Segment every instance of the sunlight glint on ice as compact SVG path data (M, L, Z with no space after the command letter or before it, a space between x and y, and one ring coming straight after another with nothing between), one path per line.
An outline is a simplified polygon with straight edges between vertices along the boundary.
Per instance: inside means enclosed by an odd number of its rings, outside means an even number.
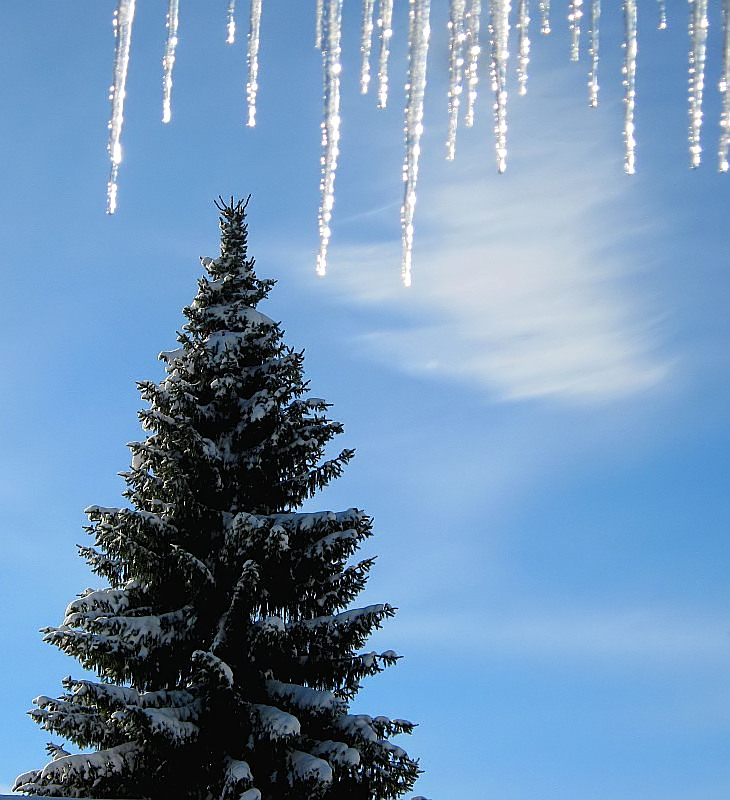
M498 173L506 170L508 74L512 5L509 0L440 0L439 12L448 7L448 120L446 158L454 159L460 114L466 127L474 126L481 49L480 34L483 13L488 17L491 87L494 94L494 138ZM321 196L318 225L320 242L316 273L325 275L330 235L340 134L341 23L343 0L314 0L315 41L322 54L324 74L324 115L322 123ZM430 0L409 0L408 75L406 82L405 149L403 168L404 196L401 214L403 247L402 272L404 283L410 284L414 219L430 25ZM359 90L366 95L376 70L376 106L386 108L390 89L389 66L395 0L361 0ZM122 158L121 137L130 47L136 0L117 0L114 22L115 49L108 145L110 173L107 189L107 213L113 214L117 209L118 171ZM689 0L688 141L692 168L700 164L703 90L709 20L707 0ZM636 156L635 122L637 51L637 0L623 0L624 169L629 174L635 172ZM729 171L730 131L730 0L721 0L722 28L722 73L717 84L721 97L720 134L718 146L718 167L721 172ZM256 120L262 0L250 0L249 30L247 42L246 125L253 126ZM163 59L163 122L168 122L172 115L172 75L178 39L179 0L167 0L167 35ZM526 92L530 54L530 0L515 0L517 84L520 95ZM590 0L588 97L590 107L598 106L599 30L602 0ZM579 60L581 28L586 0L566 0L567 12L562 21L569 28L570 60ZM551 32L551 0L534 0L541 35ZM236 0L227 0L226 42L234 43ZM666 1L657 0L657 26L661 31L667 27ZM372 64L375 29L378 35L377 64Z

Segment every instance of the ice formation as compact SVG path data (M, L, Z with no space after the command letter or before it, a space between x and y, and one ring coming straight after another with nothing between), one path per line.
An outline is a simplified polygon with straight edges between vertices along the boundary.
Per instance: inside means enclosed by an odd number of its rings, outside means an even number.
M251 0L247 58L248 68L248 78L246 86L248 117L246 126L255 127L256 103L258 84L258 59L262 6L262 0Z
M319 212L319 227L320 245L316 269L318 275L324 276L326 272L328 246L330 235L330 223L334 201L334 186L339 150L340 122L341 24L342 0L325 0L325 6L318 39L321 43L324 74L324 118L321 124L322 136L321 176L320 180L321 198Z
M699 167L701 159L701 147L700 134L703 116L702 106L704 86L704 79L706 52L706 44L708 29L708 5L707 0L690 0L690 13L689 32L690 40L689 63L689 141L690 163L693 168Z
M229 0L227 12L227 17L226 30L227 34L226 41L227 44L235 44L236 27L235 16L236 4L236 0Z
M177 35L179 20L179 0L169 0L166 25L167 29L167 38L163 63L163 106L162 121L167 124L171 119L171 97L173 80L172 76L178 39Z
M107 213L112 214L116 211L118 186L117 185L118 169L122 159L121 136L124 117L124 105L131 39L136 0L119 0L113 22L116 43L113 73L113 82L110 88L111 112L109 127L108 151L111 164L107 190Z
M634 118L636 91L637 25L637 13L636 0L624 0L625 31L624 50L623 82L625 90L624 101L624 142L625 146L624 169L627 174L635 174L635 148L636 144Z
M526 94L530 56L531 4L530 0L443 0L436 6L448 31L447 131L446 158L455 158L458 125L474 125L483 30L488 30L484 47L489 53L489 84L494 95L494 134L497 171L504 172L507 162L509 56L511 45L516 53L516 86L519 94ZM340 101L342 0L314 0L315 44L322 54L324 74L324 115L322 123L321 191L317 274L325 275L330 236L340 132ZM417 181L430 28L430 0L408 0L409 12L403 178L404 196L401 212L403 246L402 273L404 283L410 284ZM395 0L360 0L359 90L365 95L374 83L375 105L385 109L392 89L389 69ZM114 17L115 51L108 149L111 163L106 210L113 214L117 206L117 176L122 157L121 137L130 46L136 0L118 0ZM707 41L710 22L707 0L689 0L688 142L691 167L700 165ZM569 59L580 61L582 28L586 29L588 104L596 108L599 100L599 80L601 0L564 0L562 22L569 30ZM636 137L634 118L636 103L638 0L623 0L624 168L628 174L636 169ZM730 170L730 0L720 0L722 55L722 71L717 84L721 96L717 166L722 173ZM258 82L260 27L263 0L250 0L249 25L247 40L247 126L255 126ZM163 60L163 122L171 119L172 74L177 44L179 0L167 0L167 37ZM555 4L549 0L531 0L537 27L542 35L548 35L556 24ZM227 0L226 42L234 43L236 0ZM657 0L655 21L659 31L667 27L667 1Z
M423 130L423 112L426 81L426 70L430 31L429 22L430 0L409 0L409 63L407 85L407 98L405 118L405 140L406 150L403 168L404 196L401 212L403 247L401 275L405 286L411 286L411 267L414 230L413 226L416 198L416 190L420 150L420 141Z

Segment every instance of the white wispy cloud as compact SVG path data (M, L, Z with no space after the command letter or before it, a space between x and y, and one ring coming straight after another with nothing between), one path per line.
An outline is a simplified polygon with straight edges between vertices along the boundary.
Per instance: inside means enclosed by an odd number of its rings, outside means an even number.
M417 211L414 287L404 291L398 283L399 241L372 242L366 221L360 220L359 242L336 243L332 251L330 288L346 302L398 312L399 322L391 326L381 325L359 339L359 345L371 355L412 373L430 373L471 381L500 399L549 398L574 402L602 402L657 386L668 375L669 360L658 355L658 313L638 287L647 268L640 249L647 214L635 183L621 172L616 143L601 126L587 133L584 109L544 116L532 106L531 120L541 119L539 145L514 143L515 162L505 176L494 176L487 142L472 135L462 143L457 162L445 165L434 154L424 159ZM575 116L574 142L563 145L567 117Z

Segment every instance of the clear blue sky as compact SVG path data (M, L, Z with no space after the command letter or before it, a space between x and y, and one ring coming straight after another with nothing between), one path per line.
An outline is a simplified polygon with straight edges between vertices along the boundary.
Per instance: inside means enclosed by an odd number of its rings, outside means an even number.
M719 60L719 3L712 4L703 167L690 172L686 147L686 4L670 3L668 31L655 32L656 2L640 2L637 176L622 174L620 13L605 2L601 108L586 109L586 63L568 63L563 2L553 2L555 34L534 41L528 97L510 99L510 160L505 176L493 169L489 94L481 93L476 128L461 135L455 164L445 163L445 2L435 2L412 290L399 287L399 220L405 3L397 2L390 107L382 113L357 93L358 3L345 3L342 142L329 277L316 279L321 76L313 41L313 3L264 3L258 128L244 129L246 2L239 2L239 43L225 47L225 2L183 2L171 126L159 123L165 2L141 2L133 39L118 214L105 217L107 93L112 65L111 0L6 0L0 7L0 251L5 266L0 313L2 336L0 636L0 790L7 790L16 774L44 764L46 736L23 715L36 694L54 694L77 665L41 643L37 628L60 621L67 601L96 580L77 556L86 505L118 503L129 456L125 443L138 437L136 380L161 376L157 353L171 346L200 271L198 256L217 254L216 195L252 194L249 237L260 275L280 280L265 311L283 322L289 344L306 349L313 394L329 399L359 457L316 507L363 507L376 517L378 565L364 601L389 601L401 611L376 641L407 656L398 667L368 684L355 708L409 718L421 724L407 746L427 771L415 789L426 797L508 800L726 800L730 785L730 520L729 177L715 173Z

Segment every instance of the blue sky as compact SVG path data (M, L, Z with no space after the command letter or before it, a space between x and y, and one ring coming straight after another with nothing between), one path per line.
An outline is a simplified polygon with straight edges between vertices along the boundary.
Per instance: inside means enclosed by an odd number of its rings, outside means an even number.
M728 178L715 172L719 60L718 4L713 2L706 93L705 164L690 172L686 147L686 7L670 3L668 31L654 31L656 3L640 4L637 175L622 174L620 13L604 9L601 108L586 109L586 62L569 64L562 3L553 2L554 35L534 41L528 97L510 99L510 157L506 175L493 170L489 95L482 92L475 129L461 132L453 165L442 160L446 129L444 4L435 2L412 289L399 286L404 3L397 3L390 107L383 112L357 93L358 3L345 3L342 140L328 278L315 278L321 80L310 5L264 3L258 127L245 129L243 44L224 46L225 3L182 3L171 126L159 124L165 3L140 3L133 41L117 216L105 216L107 92L112 64L111 0L7 2L0 6L0 217L2 362L0 488L2 626L0 789L7 789L17 773L43 764L45 736L23 715L35 694L53 694L76 664L40 642L38 627L59 622L67 601L95 580L75 554L87 505L117 503L129 454L124 443L139 437L135 380L161 376L157 353L172 346L200 270L198 256L217 254L215 196L252 193L249 241L261 275L280 280L265 311L283 322L289 344L305 348L313 393L331 401L358 456L345 476L316 501L315 507L363 507L376 518L378 565L363 601L384 600L400 607L399 615L375 640L406 655L399 666L367 685L355 708L414 719L421 724L408 744L425 770L416 792L431 798L480 797L502 800L724 800L730 787L730 590L727 579L730 521ZM245 3L241 3L239 32L246 33Z

